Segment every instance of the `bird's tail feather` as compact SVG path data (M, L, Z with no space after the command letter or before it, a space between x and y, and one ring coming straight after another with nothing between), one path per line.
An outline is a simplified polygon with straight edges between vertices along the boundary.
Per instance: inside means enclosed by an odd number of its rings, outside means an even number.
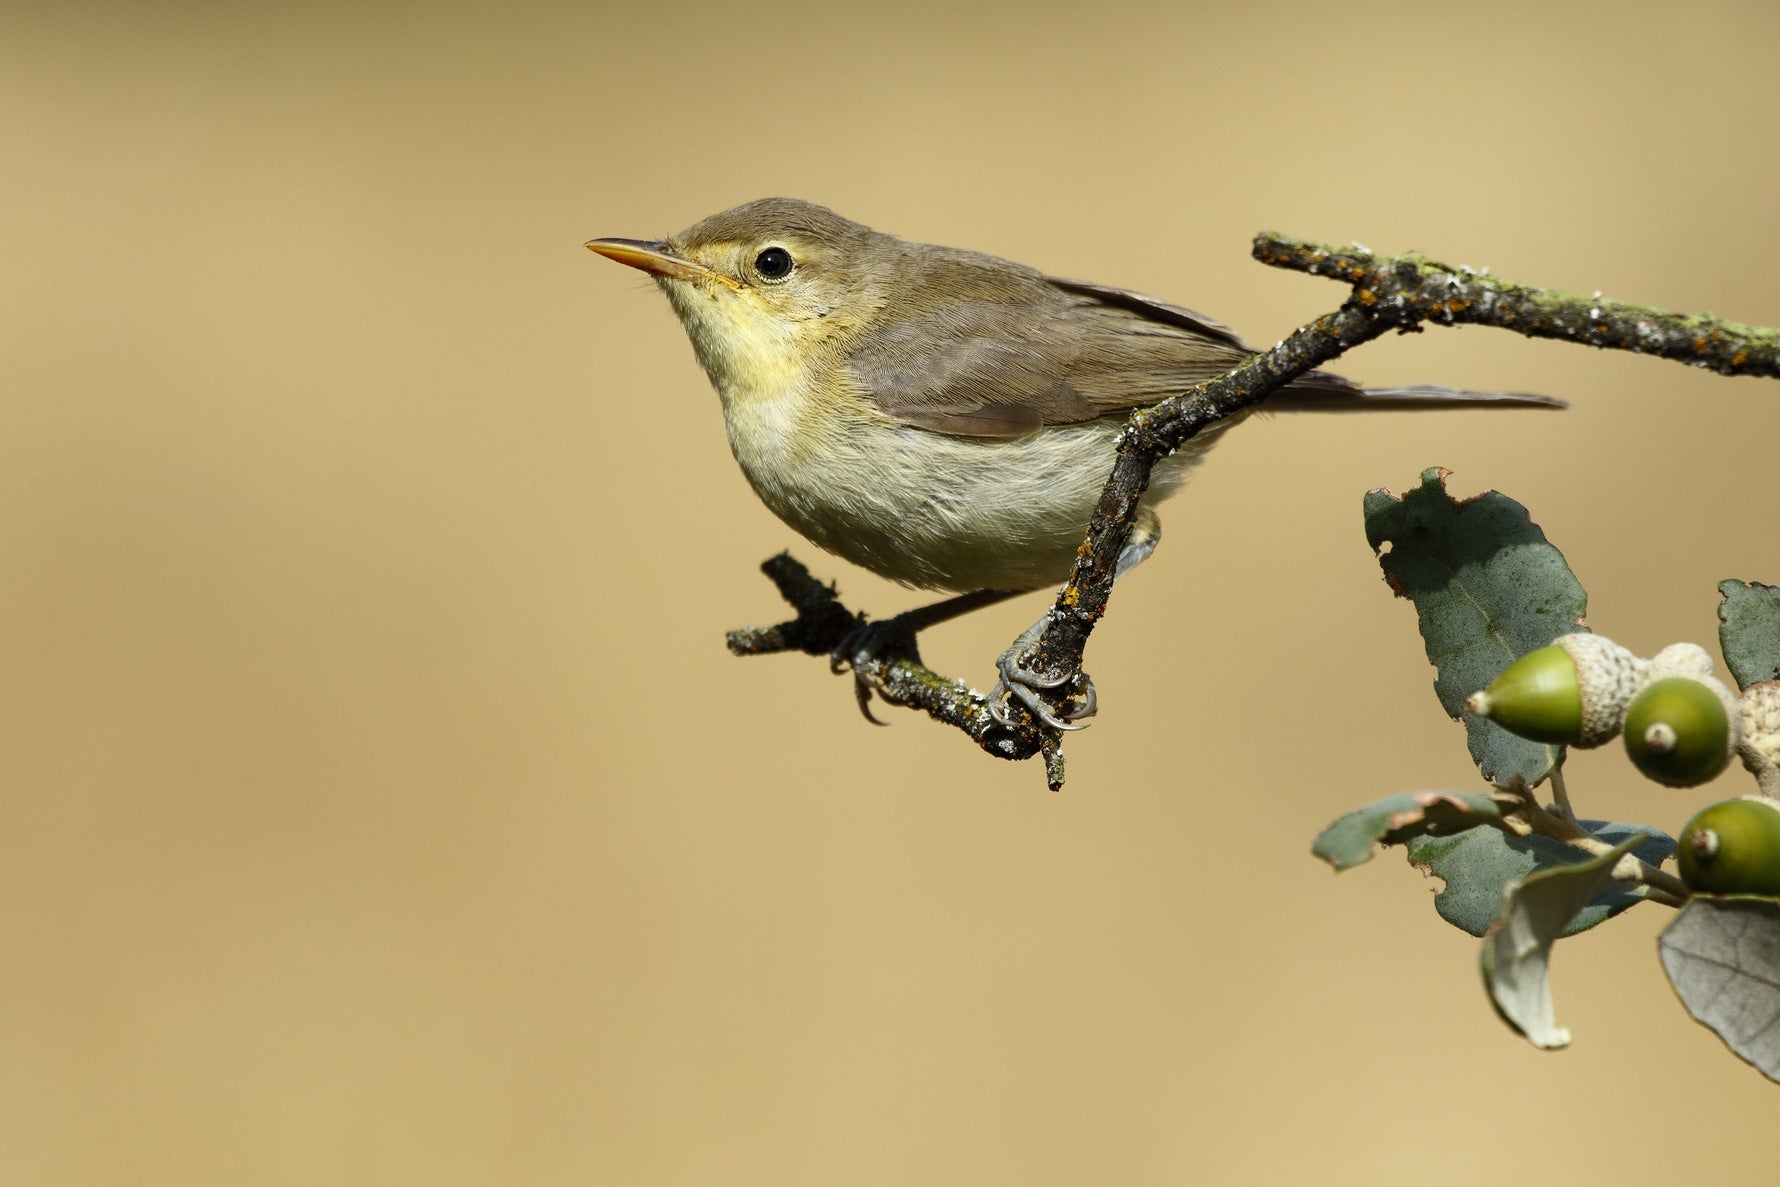
M1456 405L1477 405L1528 408L1564 409L1569 406L1566 401L1530 393L1466 391L1431 385L1367 389L1332 373L1317 371L1305 375L1283 390L1268 398L1261 406L1265 411L1305 411L1328 412L1437 409L1451 409Z

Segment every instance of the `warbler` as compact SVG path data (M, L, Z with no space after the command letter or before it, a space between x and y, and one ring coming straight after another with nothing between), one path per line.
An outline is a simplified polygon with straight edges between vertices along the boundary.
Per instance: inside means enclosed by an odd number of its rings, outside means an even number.
M757 496L787 524L823 549L907 586L956 592L962 596L898 616L854 641L839 658L863 663L896 631L911 632L996 600L1065 581L1112 465L1115 438L1128 413L1227 372L1251 354L1231 329L1204 315L1124 289L1057 277L979 252L905 241L804 201L772 197L722 211L662 240L594 238L586 248L650 274L667 296L721 401L730 447ZM1266 408L1335 410L1562 404L1542 397L1427 387L1368 390L1328 373L1314 372L1267 401ZM1121 575L1152 553L1160 537L1155 505L1175 492L1238 415L1211 425L1155 467L1134 531L1116 569ZM1012 692L1050 726L1069 729L1092 709L1092 696L1070 713L1054 714L1032 690L1057 683L1019 666L1019 643L1002 657L1000 691Z

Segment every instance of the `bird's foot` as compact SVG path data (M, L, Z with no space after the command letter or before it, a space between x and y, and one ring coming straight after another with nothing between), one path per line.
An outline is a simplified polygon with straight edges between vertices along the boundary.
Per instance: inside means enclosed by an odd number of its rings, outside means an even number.
M856 700L863 717L874 724L885 725L870 711L873 692L882 690L883 682L866 674L865 668L874 661L889 662L901 659L921 662L916 640L917 624L909 621L906 614L864 623L844 636L829 654L831 671L838 674L851 669Z
M1044 726L1061 731L1086 729L1086 719L1097 714L1097 692L1090 677L1081 670L1058 672L1041 671L1027 665L1021 657L1042 633L1047 620L1041 619L1000 656L997 662L999 677L989 695L987 709L993 719L1003 727L1014 728L1009 706L1016 701ZM1067 688L1070 706L1060 711L1055 706L1059 690Z

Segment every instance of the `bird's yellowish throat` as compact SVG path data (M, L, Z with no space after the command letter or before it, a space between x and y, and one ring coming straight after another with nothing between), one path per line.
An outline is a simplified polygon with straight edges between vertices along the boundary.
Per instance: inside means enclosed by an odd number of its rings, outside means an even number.
M970 593L905 622L916 628L1007 595L1064 582L1112 464L1114 438L1128 413L1230 370L1250 353L1229 329L1200 314L1124 290L1053 277L994 256L897 239L805 202L775 197L718 213L665 240L594 239L587 248L652 275L668 297L721 400L731 449L757 494L782 520L825 549L905 585ZM1422 387L1370 392L1332 375L1314 372L1268 402L1268 407L1339 409L1554 403L1538 398ZM1159 532L1153 505L1173 493L1235 417L1212 426L1156 466L1138 527L1118 567L1122 573L1152 552Z

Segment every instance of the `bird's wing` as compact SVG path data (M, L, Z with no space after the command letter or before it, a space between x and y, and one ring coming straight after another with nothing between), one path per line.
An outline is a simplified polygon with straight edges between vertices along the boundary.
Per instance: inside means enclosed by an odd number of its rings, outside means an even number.
M1129 290L1071 279L1048 277L1047 281L1058 289L1091 297L1106 304L1125 308L1151 321L1172 325L1245 351L1249 349L1232 328L1204 314Z
M906 303L918 313L903 320L883 319L854 348L848 360L857 383L886 415L904 423L960 437L1020 437L1049 425L1079 423L1126 412L1180 392L1230 369L1249 353L1228 329L1202 316L1125 291L1073 281L1059 281L996 261L993 270L978 265L965 252L937 266L930 260L923 274L924 299Z
M1252 354L1228 328L1202 315L1125 290L1055 278L972 253L956 252L925 262L915 299L901 304L906 317L886 316L853 346L848 361L857 384L885 415L903 423L955 436L1013 439L1046 427L1124 415L1226 373ZM1371 390L1329 372L1312 371L1266 401L1268 410L1344 411L1435 408L1466 404L1562 408L1563 401L1516 393L1467 392L1431 386Z

